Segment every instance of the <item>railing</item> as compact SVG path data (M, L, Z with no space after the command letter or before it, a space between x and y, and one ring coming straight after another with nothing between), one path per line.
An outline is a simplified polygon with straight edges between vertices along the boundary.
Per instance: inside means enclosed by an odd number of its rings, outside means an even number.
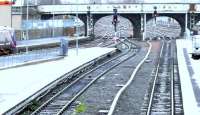
M50 49L45 49L30 51L28 53L24 52L19 53L15 54L12 54L8 56L9 55L4 56L0 56L0 69L8 68L10 67L17 66L33 62L37 62L39 61L51 59L58 58L60 53L60 49L58 48L48 48Z
M92 13L113 13L113 8L117 8L118 9L118 13L151 13L155 10L154 7L158 8L157 9L157 12L162 13L187 13L189 9L190 5L189 3L164 3L166 4L158 3L152 3L146 4L147 3L143 4L75 4L57 5L40 5L37 7L39 12L44 13L49 13L53 12L57 14L72 13L85 13L88 11L88 7L90 7L91 14ZM200 12L200 3L198 3L194 6L196 6L196 13Z

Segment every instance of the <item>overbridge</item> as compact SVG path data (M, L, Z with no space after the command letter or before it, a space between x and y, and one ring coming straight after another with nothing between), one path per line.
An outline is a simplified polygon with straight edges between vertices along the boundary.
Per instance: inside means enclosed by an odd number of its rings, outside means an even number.
M87 13L88 9L88 7L90 7L90 11L95 14L98 14L113 13L113 8L117 8L119 13L123 13L121 14L128 13L134 14L143 13L153 13L155 9L153 8L156 7L158 12L161 13L188 13L191 4L183 3L143 3L141 4L75 4L57 5L40 5L37 7L39 12L46 14L50 14L53 12L56 14L71 14L76 13L83 14ZM200 2L199 4L195 4L196 13L200 13Z
M52 17L52 15L64 15L68 14L73 15L78 14L79 18L85 23L85 31L86 35L90 33L87 30L94 28L89 25L94 25L99 19L105 16L114 14L113 13L113 9L116 8L118 12L119 15L130 20L134 28L133 33L134 31L134 37L139 38L143 35L145 38L146 28L146 22L151 19L153 18L152 15L155 11L156 10L158 14L156 15L159 16L165 16L170 17L174 19L180 24L181 28L181 35L183 36L187 28L191 29L193 25L197 23L200 19L200 3L169 3L141 3L139 4L64 4L58 5L60 4L52 5L38 5L37 7L38 13L39 11L42 15L42 19L48 19Z

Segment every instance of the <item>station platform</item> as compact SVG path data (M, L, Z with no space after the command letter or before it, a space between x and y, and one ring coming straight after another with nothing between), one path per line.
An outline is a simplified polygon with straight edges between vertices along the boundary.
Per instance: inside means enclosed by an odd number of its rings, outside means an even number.
M55 61L51 61L29 65L24 66L20 67L7 69L3 70L0 70L0 114L4 113L18 104L22 102L31 96L35 93L36 93L41 89L45 87L50 83L54 81L60 77L61 76L84 64L101 56L111 53L115 52L117 50L114 48L106 48L95 47L91 48L83 48L78 50L78 56L76 50L77 49L69 49L68 54L69 55L61 59Z
M16 53L12 55L8 55L2 56L0 58L0 70L9 68L17 66L19 66L36 62L42 61L48 60L52 59L53 60L61 58L63 56L59 56L60 54L61 49L60 46L61 39L64 39L70 43L75 43L76 39L75 37L61 36L60 37L46 38L37 39L29 40L25 40L17 41L17 51ZM79 43L82 42L89 40L91 39L87 36L77 37ZM29 51L25 53L27 46ZM39 50L32 50L34 49L41 49ZM69 48L68 46L67 50ZM23 52L20 51L23 50Z
M60 39L63 39L68 40L69 44L70 42L74 42L76 39L76 37L61 36L59 37L43 38L39 39L25 40L17 41L16 45L17 44L16 48L17 46L17 49L19 49L27 47L35 47L40 46L51 45L58 44L60 43ZM85 40L90 38L86 36L80 36L82 37L77 37L77 39L81 41L81 40Z
M192 46L192 40L188 39L178 39L177 42L177 53L179 72L180 76L182 93L183 101L184 114L187 115L200 115L200 60L195 60L191 58Z

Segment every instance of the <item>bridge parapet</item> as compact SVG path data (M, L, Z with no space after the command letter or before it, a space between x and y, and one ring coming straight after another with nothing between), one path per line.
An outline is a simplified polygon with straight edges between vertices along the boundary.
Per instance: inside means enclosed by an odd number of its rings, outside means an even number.
M78 13L83 14L87 13L89 5L91 13L100 14L105 14L105 13L109 14L113 13L113 8L117 8L118 9L118 13L153 13L154 11L154 7L157 7L157 12L160 13L187 13L189 9L190 5L191 4L181 3L168 3L164 4L160 3L155 3L151 4L76 4L58 5L41 5L37 6L38 11L41 13L46 14L50 14L53 12L56 14L71 14ZM196 4L196 12L194 13L200 13L200 4Z

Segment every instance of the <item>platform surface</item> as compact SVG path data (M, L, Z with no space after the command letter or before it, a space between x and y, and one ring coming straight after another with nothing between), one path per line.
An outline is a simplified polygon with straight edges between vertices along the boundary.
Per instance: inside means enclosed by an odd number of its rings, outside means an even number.
M11 68L9 67L24 65L26 61L28 63L29 63L33 61L44 60L46 60L58 58L61 56L57 56L60 54L61 49L58 47L53 47L55 48L47 47L46 49L44 46L46 46L50 45L55 44L59 45L62 38L70 42L75 41L76 39L75 37L61 36L60 37L44 38L39 39L25 40L17 41L17 49L20 49L30 47L34 47L37 49L37 47L40 47L41 49L42 50L29 50L27 53L21 52L16 53L12 55L6 56L1 56L0 59L0 70L7 68ZM80 41L78 42L89 39L89 37L83 36L82 37L78 37L76 38ZM41 47L44 47L45 48L41 48Z
M179 72L180 76L182 93L184 110L185 115L200 115L200 60L195 60L191 58L192 46L192 41L189 39L178 39L177 42L177 50L178 62Z
M75 49L70 49L67 57L64 58L56 61L52 61L36 64L21 67L8 69L4 70L0 70L0 114L4 113L5 112L22 101L42 88L51 82L55 80L61 76L77 67L81 66L81 65L94 59L107 53L111 52L115 50L115 48L106 48L92 47L94 48L90 48L80 49L78 51L78 57Z

